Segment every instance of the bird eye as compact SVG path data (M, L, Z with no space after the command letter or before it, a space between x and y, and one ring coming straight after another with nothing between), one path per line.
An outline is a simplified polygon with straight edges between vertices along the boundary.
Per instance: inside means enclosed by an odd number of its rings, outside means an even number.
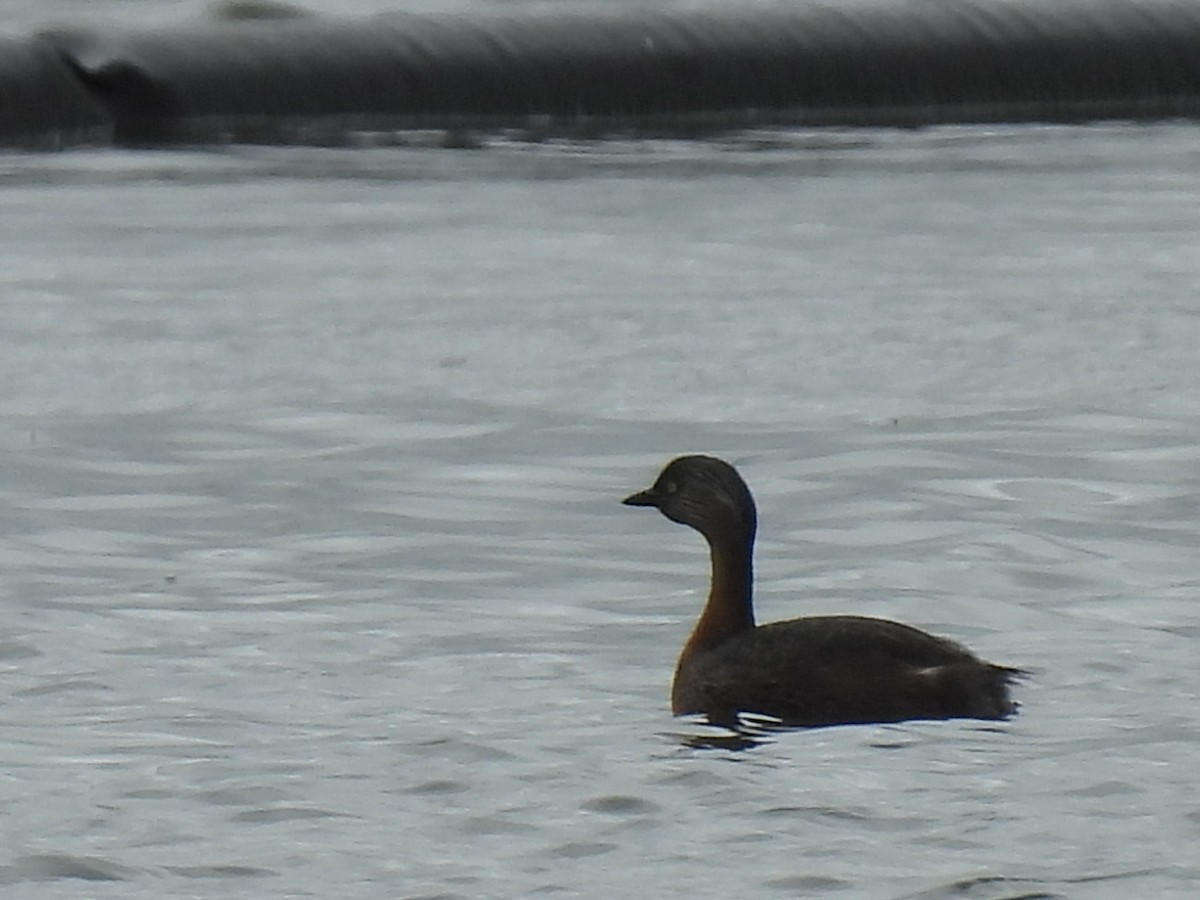
M673 481L667 481L664 487L665 492L669 494L674 494L677 490L677 483Z

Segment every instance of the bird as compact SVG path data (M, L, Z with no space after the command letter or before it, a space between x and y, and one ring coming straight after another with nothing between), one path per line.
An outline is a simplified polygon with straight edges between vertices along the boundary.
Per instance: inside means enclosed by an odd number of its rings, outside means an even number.
M1017 711L1009 687L1025 673L1022 669L985 662L961 644L892 620L858 615L813 615L756 626L753 604L753 554L758 514L750 488L732 465L711 455L684 455L669 461L651 487L624 498L624 505L657 508L666 518L699 531L710 546L711 584L706 604L678 658L671 690L671 709L676 716L699 714L713 724L737 728L744 714L769 717L785 727L807 727L963 718L1002 721Z

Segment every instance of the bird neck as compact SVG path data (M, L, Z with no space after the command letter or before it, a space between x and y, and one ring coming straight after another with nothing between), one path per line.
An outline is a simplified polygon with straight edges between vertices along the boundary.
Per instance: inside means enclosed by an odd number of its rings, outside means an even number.
M753 582L753 535L749 539L736 541L720 540L709 537L712 578L708 600L684 649L684 655L713 648L738 633L755 628L752 600Z

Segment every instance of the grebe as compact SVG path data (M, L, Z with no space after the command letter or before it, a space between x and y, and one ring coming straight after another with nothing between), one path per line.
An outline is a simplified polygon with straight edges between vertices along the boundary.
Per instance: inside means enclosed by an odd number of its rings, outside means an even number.
M756 507L749 489L734 467L712 456L690 455L671 460L651 487L625 498L625 505L655 507L670 520L693 527L705 537L710 547L712 578L708 601L679 657L670 696L674 715L703 714L712 722L736 727L739 713L760 713L777 719L789 727L957 718L1004 719L1016 711L1008 687L1023 671L982 661L962 645L894 621L853 615L811 616L756 626L752 604L754 543L756 532Z

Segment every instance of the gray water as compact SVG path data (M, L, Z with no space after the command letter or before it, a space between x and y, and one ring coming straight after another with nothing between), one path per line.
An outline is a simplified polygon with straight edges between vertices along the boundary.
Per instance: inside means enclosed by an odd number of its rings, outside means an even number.
M727 142L497 145L476 153L414 149L97 152L0 157L0 659L5 701L0 723L0 879L5 897L549 897L1192 898L1200 881L1197 798L1200 470L1198 129L1188 125L761 134ZM1030 669L1009 723L930 722L786 732L751 750L695 749L704 725L670 718L665 695L675 655L703 598L707 564L697 535L618 500L681 451L717 452L738 464L760 500L759 609L763 620L836 610L888 616L964 641L989 659Z

